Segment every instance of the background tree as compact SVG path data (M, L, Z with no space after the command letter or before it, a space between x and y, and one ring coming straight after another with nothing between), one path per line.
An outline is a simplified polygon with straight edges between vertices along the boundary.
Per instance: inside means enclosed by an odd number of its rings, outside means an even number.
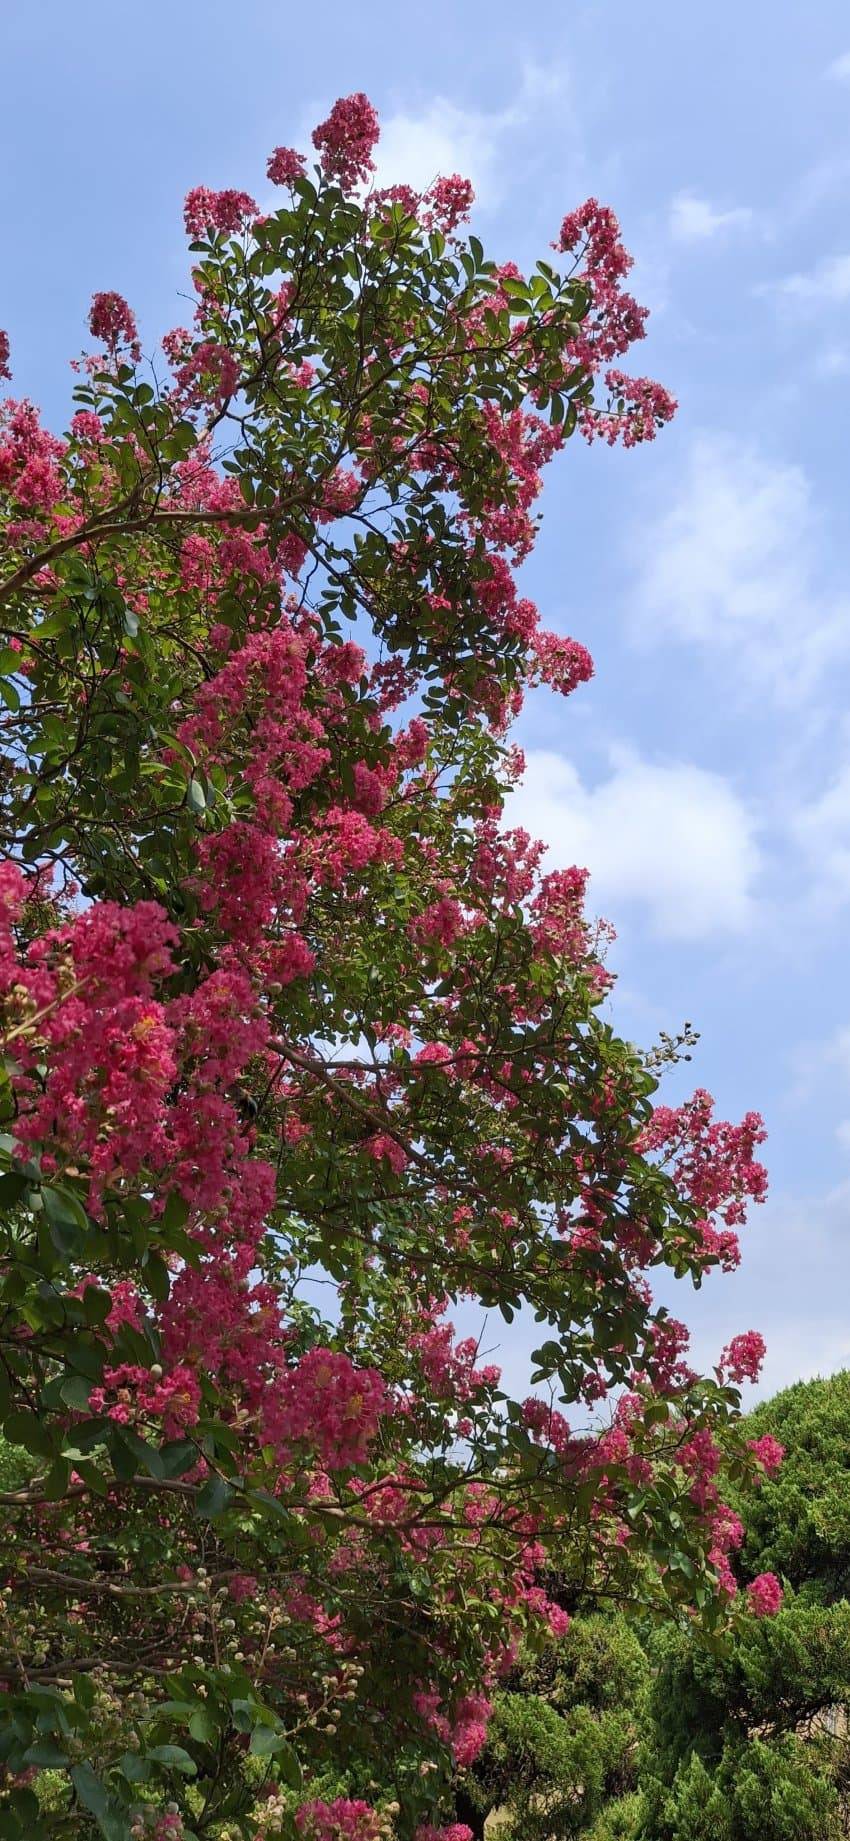
M784 1445L785 1457L747 1501L748 1529L735 1564L743 1581L768 1567L782 1574L788 1593L776 1617L743 1625L714 1653L694 1637L658 1633L648 1647L653 1666L639 1765L640 1796L619 1812L609 1811L593 1841L622 1833L653 1841L824 1841L850 1832L850 1753L847 1724L850 1701L850 1606L844 1596L850 1516L850 1375L843 1373L829 1379L797 1384L755 1410L746 1423L752 1439Z
M499 1810L499 1834L536 1841L587 1835L599 1813L629 1794L636 1784L637 1749L650 1673L649 1658L633 1628L621 1615L610 1613L576 1617L565 1635L535 1657L529 1655L513 1672L495 1700L485 1748L459 1792L458 1813L468 1818L474 1834L483 1835L486 1815Z
M70 430L59 440L25 401L0 407L2 702L0 997L4 1058L0 1268L0 1416L6 1439L32 1462L4 1496L1 1750L4 1834L263 1836L435 1839L455 1766L468 1767L483 1746L493 1691L527 1632L565 1627L550 1567L590 1590L724 1621L734 1584L727 1557L735 1533L712 1479L760 1468L736 1431L740 1381L757 1373L763 1345L754 1331L734 1339L708 1378L687 1364L685 1327L653 1303L646 1272L658 1264L694 1278L734 1263L746 1202L764 1195L760 1119L717 1123L708 1096L654 1111L651 1065L602 1020L604 933L584 917L584 871L542 873L540 846L499 822L520 762L504 738L529 684L572 692L593 670L583 644L545 632L513 573L532 547L541 468L575 433L638 444L673 413L667 392L618 368L646 318L623 286L629 263L613 214L592 199L562 222L558 257L524 276L459 233L472 193L453 175L421 194L371 189L375 112L360 93L340 101L313 134L319 164L279 147L268 163L282 205L264 216L246 193L195 188L186 201L195 309L147 367L128 303L97 293ZM542 1326L534 1373L557 1397L513 1401L446 1311L467 1298L509 1322L526 1307ZM603 1432L587 1419L613 1389L619 1402ZM773 1609L776 1583L766 1582L751 1607ZM330 1778L331 1798L298 1786Z

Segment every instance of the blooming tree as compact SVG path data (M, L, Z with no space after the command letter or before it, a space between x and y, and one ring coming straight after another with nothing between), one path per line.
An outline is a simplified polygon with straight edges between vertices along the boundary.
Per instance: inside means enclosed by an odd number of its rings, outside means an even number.
M417 193L371 186L377 119L365 96L341 100L313 136L318 164L278 147L267 165L275 205L199 187L186 200L195 309L146 367L132 310L115 292L95 295L70 429L57 439L26 400L0 405L2 720L0 1424L21 1465L2 1501L2 1834L301 1837L303 1841L464 1840L443 1799L453 1766L472 1763L485 1739L491 1692L522 1640L565 1628L576 1591L725 1618L736 1583L727 1559L741 1526L717 1498L720 1459L743 1475L766 1461L736 1433L737 1380L756 1371L761 1339L737 1337L712 1377L689 1367L685 1328L653 1303L646 1270L659 1264L682 1276L733 1265L746 1201L763 1197L759 1118L718 1125L708 1097L653 1112L654 1073L603 1021L605 932L585 918L583 870L544 873L541 846L501 821L521 760L505 736L529 685L570 693L593 673L584 644L543 630L514 573L533 545L541 470L574 433L632 445L651 438L675 408L665 390L618 368L646 318L624 287L629 264L613 214L592 200L562 222L558 266L497 267L462 228L473 195L456 174ZM516 1402L450 1313L464 1299L511 1322L522 1308L542 1325L530 1398ZM759 1614L776 1608L770 1582L750 1596Z

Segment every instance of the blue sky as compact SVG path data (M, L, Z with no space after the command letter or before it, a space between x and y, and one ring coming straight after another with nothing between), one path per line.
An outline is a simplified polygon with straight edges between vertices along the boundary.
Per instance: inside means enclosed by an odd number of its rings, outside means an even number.
M177 298L186 274L180 203L191 184L238 185L262 196L265 157L277 142L301 143L336 95L366 88L384 121L381 177L425 183L439 170L468 172L479 191L475 226L493 255L525 262L545 254L564 212L592 192L616 208L636 259L634 290L653 310L639 365L678 394L680 415L654 446L626 455L574 445L546 483L544 532L526 576L547 623L588 643L599 675L568 703L540 694L519 726L530 769L516 815L550 842L553 862L581 860L593 871L592 904L616 924L614 1018L625 1034L646 1043L688 1019L702 1032L693 1063L670 1086L708 1085L725 1117L756 1105L768 1120L772 1195L747 1232L742 1272L670 1301L694 1324L697 1355L707 1363L734 1331L759 1326L769 1339L765 1388L850 1362L850 999L845 946L850 895L850 560L844 463L850 392L850 16L839 0L678 7L665 0L542 0L527 10L495 0L436 0L428 7L320 4L308 11L261 0L187 0L123 10L99 0L6 0L0 34L4 73L0 171L0 322L11 335L16 388L62 422L92 291L117 287L135 307L148 351L184 315ZM524 1348L501 1343L509 1370L520 1367Z

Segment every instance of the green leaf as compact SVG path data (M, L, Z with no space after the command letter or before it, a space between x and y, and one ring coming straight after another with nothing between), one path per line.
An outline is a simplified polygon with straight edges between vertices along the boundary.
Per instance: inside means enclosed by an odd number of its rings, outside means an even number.
M73 1411L85 1411L88 1406L92 1384L91 1380L80 1374L69 1374L62 1382L59 1390L62 1401Z
M31 1837L38 1832L30 1825L40 1819L40 1805L38 1799L32 1790L25 1788L13 1790L9 1800L9 1806L19 1824L17 1831L22 1837L28 1833Z
M184 1226L188 1218L189 1210L187 1202L176 1190L172 1190L167 1200L161 1219L162 1226L168 1232Z
M279 1772L284 1782L292 1789L299 1790L302 1785L302 1773L300 1764L296 1754L289 1743L285 1741L283 1745L277 1748L275 1756Z
M28 1186L28 1179L18 1172L9 1172L0 1177L0 1214L4 1213L18 1202Z
M74 1698L78 1705L87 1711L93 1706L95 1698L95 1688L89 1677L83 1674L74 1674Z
M164 1302L168 1299L170 1288L170 1279L168 1269L160 1253L150 1252L144 1262L143 1267L144 1280L154 1299L158 1302Z
M37 1742L26 1750L23 1761L26 1766L36 1766L46 1769L62 1769L67 1765L68 1761L67 1753L54 1743L46 1739Z
M56 1458L50 1468L44 1481L44 1493L48 1500L58 1500L62 1498L68 1488L70 1477L70 1465L63 1455Z
M230 1484L221 1476L214 1474L207 1481L202 1488L196 1500L196 1508L199 1514L210 1519L215 1519L222 1514L228 1505L234 1493Z
M191 1737L199 1743L210 1745L215 1744L218 1738L219 1729L216 1721L210 1709L205 1706L199 1708L191 1714L188 1723L188 1727Z
M53 1439L36 1414L28 1409L18 1408L8 1415L4 1424L4 1435L10 1444L22 1446L34 1455L52 1456L54 1451Z
M104 1834L108 1832L104 1826L104 1819L110 1815L110 1799L105 1785L88 1764L83 1763L72 1768L71 1776L79 1801L95 1818Z
M136 1459L138 1464L147 1471L149 1475L159 1480L164 1477L164 1465L159 1449L140 1436L128 1426L121 1426L120 1439Z
M186 1750L178 1745L164 1744L151 1749L145 1756L151 1760L168 1768L175 1769L186 1775L196 1775L197 1767L194 1761Z
M88 1218L82 1204L72 1192L64 1188L60 1189L53 1186L42 1185L41 1194L45 1214L52 1225L75 1226L84 1232L88 1230Z
M149 1780L152 1775L148 1759L142 1757L137 1753L126 1752L119 1761L118 1768L129 1782L141 1782Z
M92 1327L102 1327L111 1308L111 1296L109 1291L93 1285L88 1285L83 1292L83 1310L87 1323Z
M159 1449L165 1478L172 1479L181 1476L198 1461L198 1447L191 1439L169 1441Z
M199 780L193 776L189 781L186 794L186 803L190 809L198 815L205 811L207 802L204 789Z
M285 1735L268 1726L261 1725L254 1728L250 1741L250 1752L260 1756L270 1756L276 1753L286 1745Z

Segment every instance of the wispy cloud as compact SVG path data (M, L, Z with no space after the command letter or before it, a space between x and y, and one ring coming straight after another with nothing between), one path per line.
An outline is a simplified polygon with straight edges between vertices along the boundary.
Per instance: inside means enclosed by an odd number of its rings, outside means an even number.
M697 436L678 471L677 482L654 517L643 517L633 533L632 551L639 570L633 610L633 633L638 644L653 646L672 636L705 649L729 675L728 653L734 653L735 679L750 678L785 702L799 701L813 690L827 665L850 649L850 604L833 590L823 563L824 533L809 478L800 466L772 458L746 441L712 435Z
M436 96L420 109L399 109L384 119L377 157L378 184L388 184L401 180L423 190L436 176L458 172L472 180L478 203L488 208L498 204L507 172L507 148L513 137L533 123L539 112L558 98L562 102L569 81L563 66L555 65L550 71L530 62L524 67L516 95L502 110L488 111L464 107L444 96Z
M741 206L723 210L716 209L707 199L686 191L681 191L671 201L669 219L670 234L675 241L686 242L705 241L727 231L752 225L754 214L750 208Z
M548 845L547 867L577 864L590 870L592 882L591 904L617 922L625 906L641 909L652 933L665 939L694 940L742 931L755 914L754 888L760 865L754 820L728 780L684 762L652 762L627 749L612 749L607 776L594 785L586 785L572 762L561 754L541 750L526 753L526 777L511 797L507 821L521 825Z
M828 78L842 82L850 82L850 50L840 55L828 66L825 74Z
M842 303L850 299L850 254L840 254L824 258L810 270L796 272L763 286L758 292L777 295L789 300L816 305L826 305Z
M850 763L845 763L837 770L828 786L819 796L799 807L792 821L792 829L796 842L810 862L815 891L821 902L842 904L850 899Z

